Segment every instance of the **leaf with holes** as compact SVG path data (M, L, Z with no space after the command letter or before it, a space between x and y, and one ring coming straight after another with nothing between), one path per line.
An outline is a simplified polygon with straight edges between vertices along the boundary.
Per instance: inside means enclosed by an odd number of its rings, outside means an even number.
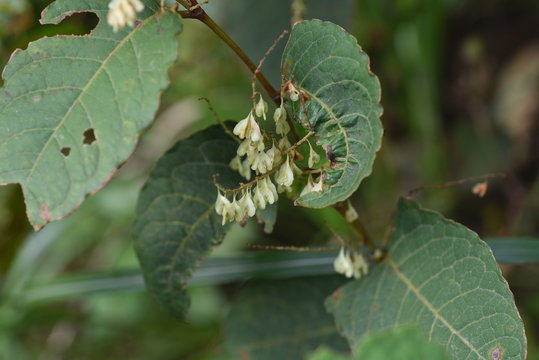
M300 278L276 281L264 281L254 282L244 289L234 304L225 322L225 342L234 359L271 360L275 359L286 360L304 359L306 355L319 346L324 345L343 352L348 351L347 341L338 334L332 317L325 311L323 303L325 298L340 285L345 281L341 276L332 276Z
M368 56L361 50L355 38L333 23L316 20L297 22L292 31L283 55L281 70L285 81L289 81L303 92L302 100L287 107L292 118L306 128L314 130L317 141L325 150L331 165L325 171L325 189L320 193L309 193L297 199L298 204L308 207L321 208L346 199L357 189L362 180L370 174L376 154L381 145L382 129L380 118L382 111L380 104L381 89L378 79L370 72Z
M525 359L526 343L523 326L512 295L488 246L473 232L461 225L446 219L434 212L422 209L413 201L400 200L392 236L385 261L378 265L366 277L348 284L332 295L326 303L327 308L334 315L339 329L354 347L369 332L404 324L416 324L429 340L441 344L454 359Z
M136 26L114 33L104 20L107 13L106 0L57 0L44 10L41 21L47 24L58 23L75 12L94 12L101 21L88 36L59 36L41 39L30 44L26 50L15 52L3 73L5 85L0 91L0 184L17 183L21 184L25 198L28 216L35 229L69 214L90 194L98 190L133 151L139 132L150 124L157 109L160 92L167 86L167 68L177 57L177 42L174 36L181 31L180 17L171 13L159 14L159 8L153 1L145 0L145 9L139 16Z
M147 288L164 310L174 317L182 317L189 306L189 300L184 290L185 282L191 275L193 270L210 249L221 242L230 226L221 226L221 217L215 212L216 188L213 182L213 174L219 174L218 180L220 184L228 188L236 187L241 179L238 174L229 167L229 162L236 155L237 144L218 126L214 126L179 142L160 159L141 192L137 208L137 216L134 227L135 247L144 275Z

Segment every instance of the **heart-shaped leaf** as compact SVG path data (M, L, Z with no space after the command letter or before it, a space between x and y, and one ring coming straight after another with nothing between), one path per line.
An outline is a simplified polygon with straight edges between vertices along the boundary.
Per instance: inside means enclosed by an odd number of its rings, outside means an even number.
M331 163L325 172L325 187L323 193L312 192L298 198L297 203L303 206L318 208L325 207L347 199L358 187L362 180L370 174L376 154L381 145L382 129L380 118L382 111L380 104L381 91L379 81L369 70L369 58L361 49L354 37L335 24L318 20L297 22L292 31L283 55L281 71L285 79L301 90L304 95L299 106L294 103L288 108L289 114L305 128L314 130L318 144L324 148Z
M488 246L472 231L433 212L422 209L413 201L401 200L395 222L395 227L384 262L378 265L365 278L349 283L332 295L325 305L334 315L339 329L354 347L369 332L405 324L416 324L430 341L441 344L454 359L525 359L526 343L523 326L512 295Z
M77 208L86 196L98 190L133 151L139 132L150 124L157 108L160 92L168 85L167 68L177 57L177 42L174 36L182 30L178 15L166 12L161 15L155 1L145 0L145 9L139 16L136 26L115 33L106 22L107 0L57 0L44 10L41 21L46 24L57 23L75 12L94 12L100 20L96 28L87 36L59 36L41 39L30 44L26 50L15 52L3 73L5 85L0 91L0 184L19 183L22 187L27 207L28 217L36 230L48 223L62 218Z
M179 142L160 159L141 192L137 208L137 216L134 227L135 246L145 278L147 288L164 310L174 317L182 317L189 306L189 299L184 290L185 282L202 259L212 247L221 243L230 225L221 226L221 217L215 212L216 188L213 182L213 174L219 174L219 183L226 187L232 188L237 186L240 179L238 174L229 167L229 162L236 155L237 144L218 126L214 126Z

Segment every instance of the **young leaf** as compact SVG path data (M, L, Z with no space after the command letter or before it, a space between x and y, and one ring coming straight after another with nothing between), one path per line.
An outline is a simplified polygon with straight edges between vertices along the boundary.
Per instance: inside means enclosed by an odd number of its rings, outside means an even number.
M349 283L331 296L326 303L328 310L334 314L339 329L353 346L369 332L403 324L416 324L429 340L441 344L454 359L525 359L526 343L523 326L512 295L488 246L473 232L461 225L443 218L437 213L422 209L413 201L400 200L394 229L386 259L363 279Z
M369 334L359 345L354 354L350 357L339 355L328 349L318 349L308 360L410 360L449 360L449 358L438 344L429 343L419 331L413 327L396 327L373 334Z
M236 187L240 178L229 166L230 160L235 156L237 145L219 126L213 126L186 139L179 142L160 159L141 192L137 208L137 216L134 226L135 248L141 264L148 290L162 307L172 316L182 317L189 306L189 300L184 290L185 282L191 275L196 266L212 247L221 243L229 227L221 225L221 218L215 211L214 206L217 192L213 180L213 174L219 174L218 180L221 185L231 188Z
M309 193L296 200L299 204L308 207L322 208L346 199L357 189L362 180L370 174L376 153L381 146L382 130L380 119L382 111L380 104L381 89L378 79L370 72L368 56L361 50L355 38L333 23L316 20L297 22L292 31L283 55L281 70L286 82L288 80L305 94L299 107L294 104L289 109L289 113L294 114L294 120L298 121L303 127L314 130L319 144L324 148L331 163L327 170L324 191L320 193Z
M28 217L36 230L48 223L62 218L77 208L87 195L98 191L133 151L139 132L151 123L158 104L159 94L167 85L166 71L177 55L177 42L174 36L182 30L178 15L168 13L158 14L159 8L153 1L147 0L136 26L115 33L106 22L107 0L57 0L43 11L41 22L47 24L58 23L75 12L94 12L100 20L96 28L87 36L59 36L41 39L30 44L26 50L15 52L3 73L6 85L0 91L0 184L19 183L24 191Z
M302 359L310 352L322 344L344 352L349 351L345 339L338 334L331 316L325 311L323 303L326 296L343 283L343 277L333 276L301 278L277 281L262 281L253 283L243 290L239 297L234 303L225 322L225 344L235 359L244 359L261 360L270 359L291 360Z

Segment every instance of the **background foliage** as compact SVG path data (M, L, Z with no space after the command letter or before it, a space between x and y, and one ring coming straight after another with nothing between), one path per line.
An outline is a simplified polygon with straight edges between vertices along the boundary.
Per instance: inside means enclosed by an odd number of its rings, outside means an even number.
M375 239L383 238L398 196L416 186L485 173L504 171L509 175L502 181L492 181L485 199L476 198L467 185L427 192L418 197L422 204L466 225L484 237L539 236L539 199L537 131L539 122L537 105L539 62L538 41L539 3L534 0L457 0L341 1L338 7L321 0L308 0L309 10L305 16L334 21L353 33L371 57L371 67L382 81L385 137L372 174L352 199ZM204 103L196 101L199 96L209 97L222 119L242 119L248 103L250 75L234 55L207 29L197 22L184 21L179 59L170 72L172 84L163 96L157 121L144 135L137 151L106 188L83 204L82 208L64 222L54 224L34 235L26 219L20 189L15 186L0 187L0 357L22 359L117 359L224 358L224 317L245 284L237 281L241 276L215 280L210 273L222 273L225 265L219 262L191 286L192 307L186 321L180 323L165 316L144 292L138 271L130 234L138 191L156 160L176 141L215 122ZM235 256L248 248L245 244L304 245L307 240L322 244L331 236L324 227L325 222L338 231L345 229L333 210L299 210L282 203L274 234L267 236L252 222L243 229L235 226L213 256ZM289 22L288 2L261 2L224 0L209 2L208 11L257 61ZM50 2L45 0L12 1L0 0L0 61L3 68L13 50L47 34L84 34L97 23L94 15L75 15L58 25L38 26L39 13ZM502 265L526 325L530 359L539 358L537 333L539 321L538 268L528 265ZM277 84L281 46L267 61L267 74ZM280 276L304 275L282 267L286 272Z

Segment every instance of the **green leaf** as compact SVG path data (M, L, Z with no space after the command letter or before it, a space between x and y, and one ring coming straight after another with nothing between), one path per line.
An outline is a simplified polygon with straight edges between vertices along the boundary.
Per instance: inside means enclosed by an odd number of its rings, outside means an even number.
M512 295L488 246L474 233L461 225L446 219L434 212L422 209L413 201L400 200L393 233L385 261L377 266L364 278L350 283L339 290L326 302L327 309L334 314L339 329L354 347L369 332L404 324L416 324L429 339L444 346L454 359L494 359L497 353L504 359L525 359L526 343L523 326Z
M216 125L179 142L160 159L141 192L137 208L137 216L134 227L135 248L141 264L148 290L162 307L172 316L182 317L189 306L189 300L184 290L185 282L191 275L196 266L212 247L219 244L230 226L221 226L221 217L213 210L217 191L213 181L213 174L219 174L218 180L221 185L230 188L236 187L240 178L229 166L230 159L235 156L237 145L220 127Z
M235 359L243 359L262 360L267 359L294 360L301 359L320 345L325 345L344 352L348 350L346 342L337 332L332 318L325 310L323 304L325 297L343 283L343 278L337 276L311 278L300 278L278 281L269 281L252 283L242 291L239 297L234 303L225 322L225 343Z
M339 355L328 349L318 349L308 360L413 360L448 360L449 358L439 345L428 342L424 336L415 328L406 326L393 328L373 334L369 334L359 345L354 355L350 357L346 357Z
M30 44L26 50L15 52L4 71L5 87L0 90L0 184L19 183L23 188L28 216L36 231L50 221L59 220L77 208L86 196L99 190L134 150L139 132L150 124L157 109L160 92L168 85L167 68L177 57L177 42L174 36L182 30L179 16L168 12L161 15L155 12L159 8L153 1L145 0L146 9L138 15L140 22L133 28L127 28L116 33L106 24L107 2L100 0L57 0L44 10L41 22L47 24L58 23L74 12L95 12L101 21L88 36L59 36L41 39Z
M317 141L325 150L332 165L326 170L325 190L320 193L309 193L297 199L297 203L303 206L318 208L325 207L346 199L357 189L362 180L370 174L376 154L381 145L382 129L380 118L382 111L380 104L381 89L378 79L370 72L368 56L361 50L355 38L333 23L316 20L297 22L292 31L283 55L281 70L285 80L289 80L306 94L307 100L298 107L295 103L288 111L305 128L314 130Z

